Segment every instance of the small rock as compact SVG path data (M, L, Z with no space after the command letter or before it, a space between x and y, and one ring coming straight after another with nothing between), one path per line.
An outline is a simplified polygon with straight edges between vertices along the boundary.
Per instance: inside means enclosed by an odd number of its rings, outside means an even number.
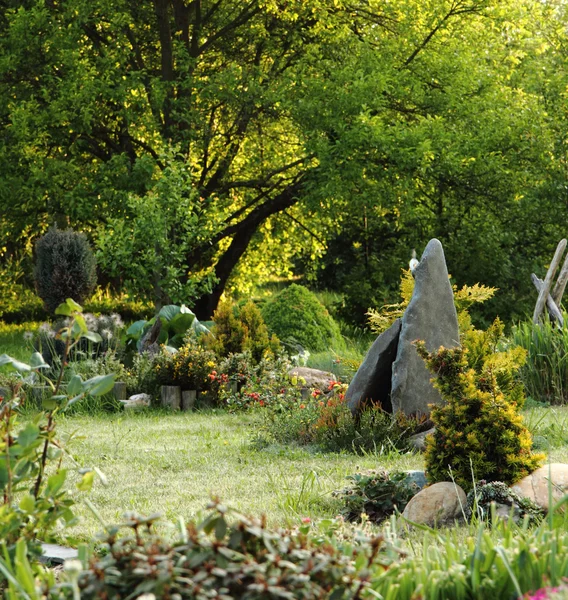
M420 491L427 485L427 481L426 476L424 471L416 470L410 470L405 472L407 473L406 482L416 484Z
M434 434L436 428L434 427L430 429L411 436L408 439L409 445L420 452L424 452L426 448L425 443L426 436L430 434Z
M401 322L398 318L392 325L377 338L367 353L363 362L360 366L352 380L346 392L345 399L353 415L359 414L366 404L379 402L385 411L392 412L392 406L390 396L391 390L392 366L397 354L398 342L401 326Z
M333 381L337 380L337 377L332 373L306 367L294 367L288 371L289 377L298 377L298 386L306 388L318 388L326 392L332 380Z
M541 467L512 486L511 489L522 497L526 497L534 502L545 510L549 510L549 486L552 490L552 497L554 502L558 500L568 492L568 464L558 463L555 463Z
M451 482L440 482L423 489L410 500L403 513L403 517L415 523L434 527L453 523L455 521L463 520L467 501L465 492L457 485Z
M130 409L136 409L149 407L151 402L151 395L143 393L130 396L127 400L120 400L124 406L125 410Z

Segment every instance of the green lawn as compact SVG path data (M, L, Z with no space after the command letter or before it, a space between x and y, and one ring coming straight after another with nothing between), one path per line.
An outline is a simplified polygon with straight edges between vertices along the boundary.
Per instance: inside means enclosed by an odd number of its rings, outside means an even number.
M188 519L206 507L211 494L219 495L228 505L250 514L266 514L270 524L282 524L297 517L313 517L334 516L338 511L337 501L331 497L331 492L346 485L345 477L360 468L414 469L422 466L421 456L413 454L376 454L363 457L347 454L316 453L300 448L277 446L256 450L250 445L258 424L251 415L231 415L219 412L215 413L164 414L156 413L97 416L79 416L59 419L59 435L74 433L84 437L70 441L68 448L76 461L83 467L98 466L108 478L108 486L97 483L89 496L106 523L117 523L126 510L148 514L157 511L174 520L179 514ZM77 494L78 512L83 518L74 533L83 539L91 537L101 527Z
M269 524L284 524L299 517L327 517L336 515L339 507L331 492L344 486L346 476L360 469L384 468L393 469L423 469L422 456L410 453L378 453L362 457L349 454L317 453L305 448L277 446L257 450L250 444L259 425L255 415L231 415L220 412L176 414L148 413L60 418L59 429L61 435L75 433L78 437L67 445L78 464L85 467L98 466L108 478L108 486L97 483L89 496L107 524L118 522L126 510L147 514L159 511L172 521L179 515L189 519L203 510L212 494L218 495L230 506L250 514L267 514ZM550 445L551 462L568 462L568 408L533 408L525 411L525 418L541 447ZM82 516L81 524L72 531L79 539L89 539L101 527L82 500L82 495L75 492L78 502L77 512Z

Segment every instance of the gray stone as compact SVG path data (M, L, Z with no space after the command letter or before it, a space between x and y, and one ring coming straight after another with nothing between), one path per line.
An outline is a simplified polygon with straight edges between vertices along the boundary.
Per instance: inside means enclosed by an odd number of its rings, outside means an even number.
M413 342L422 339L429 351L437 350L441 346L451 348L459 345L459 334L456 309L454 305L453 292L450 284L442 246L438 239L432 239L428 244L414 273L415 279L415 289L411 300L403 316L396 360L393 365L393 372L391 396L393 412L402 411L408 415L429 415L429 404L441 404L442 400L440 394L433 386L430 380L432 376L416 351Z
M426 436L435 432L435 427L428 430L424 431L411 436L408 440L409 445L420 452L424 452L426 448L425 442L426 440Z
M552 497L553 503L557 501L568 493L568 464L560 463L552 463L543 466L510 487L510 489L517 494L534 502L542 508L547 511L549 510L549 493Z
M380 334L371 347L352 380L345 395L345 399L353 415L359 414L366 404L374 404L379 403L386 412L392 412L391 395L392 366L397 354L398 341L401 328L401 320L397 319L390 328Z
M51 565L61 565L67 560L78 559L78 551L75 549L49 543L41 543L42 551L42 555L40 560Z
M298 386L305 388L318 388L326 392L331 381L335 381L337 378L333 373L306 367L295 367L289 370L288 375L291 377L296 377L298 380Z
M124 406L125 410L137 409L149 407L151 403L151 398L149 394L141 393L130 396L127 400L120 400Z
M410 470L405 472L407 473L406 482L416 484L419 490L423 489L427 484L426 476L424 471L418 470Z
M403 517L414 523L435 527L452 524L456 521L461 521L467 506L467 500L465 492L458 486L451 482L440 482L423 489L410 500L403 513Z

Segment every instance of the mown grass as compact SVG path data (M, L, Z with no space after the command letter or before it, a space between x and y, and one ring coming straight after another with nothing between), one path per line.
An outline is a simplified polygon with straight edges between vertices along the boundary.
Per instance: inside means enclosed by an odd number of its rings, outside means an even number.
M77 437L67 445L71 455L81 467L99 467L108 478L108 486L97 483L89 496L107 524L119 522L125 511L134 511L146 514L158 512L173 520L179 515L188 518L197 515L207 504L212 494L217 495L227 504L248 514L266 514L270 525L283 525L300 517L329 517L338 514L339 505L330 493L346 485L345 477L358 469L369 469L381 466L390 469L410 469L422 467L421 457L415 454L383 453L377 452L363 457L350 454L318 453L309 449L290 446L271 446L256 451L251 443L258 425L258 418L253 415L234 415L218 412L171 414L149 412L140 414L107 415L60 418L58 430L62 436L74 433ZM82 500L83 495L73 491L79 503L77 511L83 520L73 533L81 539L89 539L101 527Z
M172 521L179 515L188 518L198 515L207 504L212 494L217 495L226 503L243 512L255 515L266 514L270 525L283 525L302 517L318 518L335 516L341 508L331 492L346 486L345 477L357 471L382 467L391 470L423 468L423 460L419 454L380 451L363 457L351 454L319 453L310 448L276 445L256 450L252 442L259 424L258 415L203 412L176 414L147 412L137 414L61 417L59 423L60 435L79 435L67 445L70 453L81 467L99 467L108 478L108 486L97 483L89 496L107 524L118 522L126 510L147 514L159 511ZM526 411L525 418L534 435L549 449L551 462L568 462L568 408L552 408L535 407ZM83 501L83 495L74 491L82 521L72 532L80 539L89 539L101 527Z
M32 352L30 344L26 342L25 337L26 332L36 332L40 324L36 322L32 322L20 324L6 324L0 321L0 354L6 353L14 358L21 360L28 360Z

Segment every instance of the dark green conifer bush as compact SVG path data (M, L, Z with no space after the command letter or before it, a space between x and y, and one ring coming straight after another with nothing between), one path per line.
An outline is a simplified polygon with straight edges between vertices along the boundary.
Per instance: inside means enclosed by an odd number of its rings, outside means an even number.
M95 259L85 235L71 230L61 230L54 228L48 231L36 244L35 248L36 262L34 272L37 292L49 313L53 313L58 306L68 298L80 303L92 293L96 284L96 268Z
M270 331L274 333L285 342L294 342L311 351L316 352L328 350L331 346L337 346L343 344L339 327L327 310L310 290L300 285L292 284L266 303L262 310L262 314Z
M472 486L472 480L501 481L512 484L536 469L541 465L544 455L531 453L531 436L519 412L524 397L521 390L506 374L519 367L514 355L507 352L491 352L492 345L486 345L486 356L483 360L480 353L475 357L476 369L468 362L469 352L460 347L452 349L441 348L436 352L428 353L423 342L416 342L417 350L436 377L434 383L444 400L444 404L432 407L431 418L436 427L435 433L427 438L425 460L429 480L433 482L447 481L452 477L467 492ZM483 345L479 335L476 343L479 350ZM494 330L485 334L493 338L498 334ZM499 329L501 325L497 323L493 327Z

